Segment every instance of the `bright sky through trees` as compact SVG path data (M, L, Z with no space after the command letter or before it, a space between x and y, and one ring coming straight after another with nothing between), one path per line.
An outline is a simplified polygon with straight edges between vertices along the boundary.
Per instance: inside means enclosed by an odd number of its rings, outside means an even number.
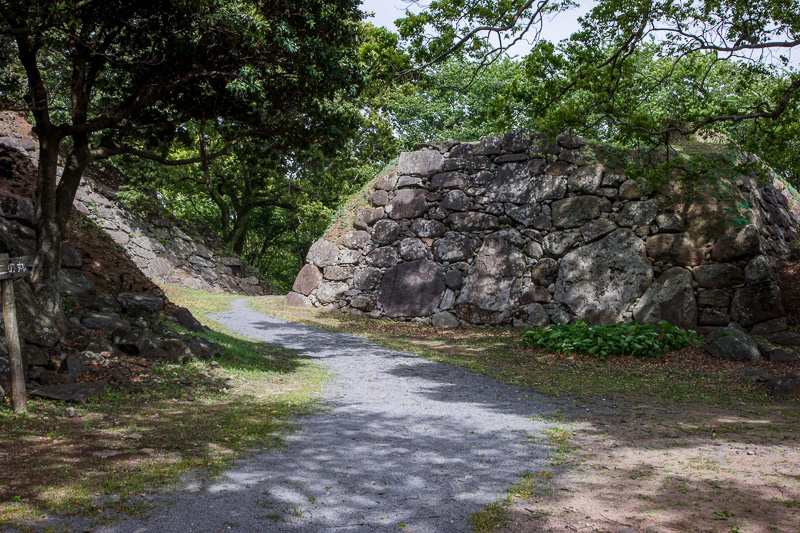
M587 13L597 3L593 0L580 2L580 8L555 15L543 29L542 38L555 42L567 38L574 32L580 29L578 17ZM376 14L369 20L377 26L383 26L393 31L397 31L393 21L403 17L406 7L410 6L414 12L419 12L419 6L410 5L402 0L363 0L362 10ZM511 49L514 54L525 55L530 49L531 45L524 42Z

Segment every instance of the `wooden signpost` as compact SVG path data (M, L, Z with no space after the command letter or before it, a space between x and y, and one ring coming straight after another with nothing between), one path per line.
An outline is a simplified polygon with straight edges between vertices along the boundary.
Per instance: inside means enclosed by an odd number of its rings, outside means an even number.
M12 389L12 396L14 411L18 413L27 413L26 387L23 371L21 344L19 339L13 280L28 276L32 260L28 257L9 258L9 254L0 254L0 289L2 293L2 302L4 326L9 355Z

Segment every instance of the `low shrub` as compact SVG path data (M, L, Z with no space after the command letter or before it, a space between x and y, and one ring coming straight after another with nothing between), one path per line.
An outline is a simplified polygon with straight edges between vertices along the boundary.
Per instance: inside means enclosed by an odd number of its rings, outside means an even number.
M702 338L693 331L681 329L664 320L656 324L625 323L590 325L581 320L570 324L556 324L545 328L535 329L526 328L522 336L523 343L562 353L586 353L604 360L609 355L628 355L636 357L650 357L692 345L702 343Z

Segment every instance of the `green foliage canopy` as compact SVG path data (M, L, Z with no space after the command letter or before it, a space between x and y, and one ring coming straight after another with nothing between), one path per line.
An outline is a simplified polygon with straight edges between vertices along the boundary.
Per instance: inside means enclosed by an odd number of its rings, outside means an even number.
M569 128L589 118L590 126L607 137L666 139L698 133L709 135L730 124L777 119L797 102L800 86L800 73L790 59L791 52L800 49L800 4L787 0L718 0L698 2L694 0L601 0L582 21L582 30L558 45L540 41L524 59L527 73L516 93L517 102L524 100L531 115ZM419 14L410 14L400 21L400 33L418 61L426 65L439 62L452 55L466 56L486 65L523 35L536 42L546 16L574 5L546 0L436 0Z
M324 129L327 103L332 98L355 98L364 80L356 54L362 17L357 0L279 0L267 3L249 0L169 0L165 1L65 0L59 2L8 0L0 3L0 58L4 71L24 72L25 94L14 94L12 84L3 84L2 105L30 111L41 145L36 207L37 247L32 276L34 288L49 315L61 314L57 282L64 231L81 174L91 162L126 153L167 164L192 163L219 155L210 153L175 161L146 148L158 145L161 136L175 133L192 119L208 120L211 125L226 122L237 135L227 138L222 152L242 137L254 133L285 139L297 138L310 130ZM60 152L66 153L64 170L58 182L56 172Z

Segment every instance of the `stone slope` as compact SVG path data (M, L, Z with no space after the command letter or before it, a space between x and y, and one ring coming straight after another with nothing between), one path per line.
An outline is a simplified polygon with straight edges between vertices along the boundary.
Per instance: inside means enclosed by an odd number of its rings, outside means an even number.
M707 186L701 202L694 201L683 187L670 182L654 197L643 196L638 184L606 166L580 138L564 135L555 143L533 132L513 131L502 137L489 137L478 143L434 143L401 155L397 171L386 173L374 182L368 208L356 213L350 233L325 236L313 245L287 301L293 305L322 307L366 316L410 320L448 327L473 324L535 326L583 319L590 322L642 321L655 322L664 319L683 327L721 326L733 321L746 327L776 328L784 314L775 277L775 261L786 255L800 223L800 206L788 186L774 175L764 182L744 173Z
M261 279L238 258L219 255L197 239L190 236L174 223L162 217L147 217L126 208L117 201L116 191L91 173L87 173L76 195L74 204L76 209L93 220L119 245L123 247L135 263L147 277L161 284L181 286L192 289L248 295L265 295Z
M173 221L153 213L139 212L127 208L118 201L115 184L125 179L108 168L105 172L95 168L87 170L76 195L74 205L77 211L93 220L115 243L122 247L145 276L158 283L196 289L247 295L264 295L266 284L251 268L239 259L214 252L198 235L188 235ZM15 158L34 166L38 165L38 143L32 135L30 125L17 113L0 111L0 148L9 160ZM34 185L29 181L17 184L11 195L19 199L12 201L26 206L32 228L33 206L29 198L33 195ZM7 193L5 203L11 202ZM75 256L68 251L66 255ZM32 255L32 248L27 254Z

